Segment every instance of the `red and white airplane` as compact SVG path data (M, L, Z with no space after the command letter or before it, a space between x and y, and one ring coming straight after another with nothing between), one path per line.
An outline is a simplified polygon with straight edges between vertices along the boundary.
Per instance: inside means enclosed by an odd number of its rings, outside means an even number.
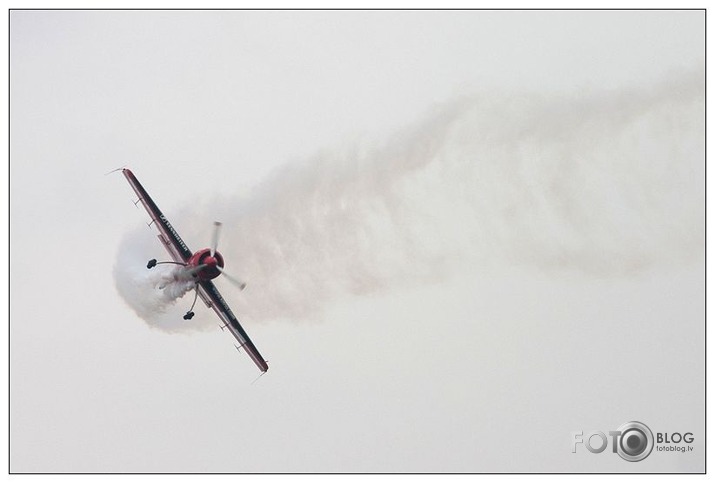
M269 369L267 364L211 280L221 275L242 289L246 284L231 277L224 272L224 259L217 250L218 238L221 225L218 221L214 223L212 246L195 252L191 251L134 175L129 169L121 168L122 172L137 195L141 203L149 214L153 223L160 232L158 236L162 244L167 250L173 261L169 262L158 262L153 258L147 265L148 270L161 263L172 263L184 267L175 274L176 280L194 281L196 294L192 306L183 318L188 320L194 316L193 308L199 296L206 305L214 310L222 322L221 329L227 328L238 341L237 350L244 349L261 371L264 373Z

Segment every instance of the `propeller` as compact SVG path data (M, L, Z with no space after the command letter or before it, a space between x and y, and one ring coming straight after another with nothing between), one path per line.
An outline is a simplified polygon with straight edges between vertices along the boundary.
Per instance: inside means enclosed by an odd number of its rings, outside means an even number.
M187 271L188 274L193 276L195 274L199 272L208 266L209 265L203 264L201 264L188 270Z
M214 229L212 239L211 251L210 253L211 257L214 257L216 252L220 233L222 225L220 222L216 221L214 223Z
M181 275L183 276L187 275L192 276L207 267L209 265L201 264L197 266L187 270ZM167 280L163 282L157 287L162 291L168 284L173 282L171 280ZM174 281L178 281L180 278L174 278Z
M244 290L246 286L246 283L232 276L225 272L223 268L219 266L217 266L217 267L223 276L232 283L237 286L240 290Z
M214 220L214 228L212 238L211 253L211 257L214 257L216 253L219 239L220 232L222 227L222 223ZM241 290L244 290L246 286L245 282L234 277L226 273L222 267L216 264L216 267L221 273L225 278L235 285Z

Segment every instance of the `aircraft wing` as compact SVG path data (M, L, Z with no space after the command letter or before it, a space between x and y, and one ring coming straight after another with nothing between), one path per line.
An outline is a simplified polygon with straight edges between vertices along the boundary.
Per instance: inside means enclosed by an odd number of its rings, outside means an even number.
M122 172L137 195L140 201L150 216L160 233L159 238L175 262L187 263L193 254L141 184L129 169L123 168ZM215 286L211 281L199 281L197 289L199 295L206 305L214 310L239 343L239 350L243 348L262 372L268 371L268 366Z
M215 286L212 281L200 281L198 290L204 302L209 301L208 305L213 308L216 313L237 340L239 343L238 349L244 349L261 371L265 373L268 369L267 363L263 358L256 348L243 328Z
M178 262L187 263L193 253L181 238L178 233L163 214L144 188L131 171L125 168L122 172L137 195L142 204L159 230L160 234L159 236L160 240L167 250L174 261Z

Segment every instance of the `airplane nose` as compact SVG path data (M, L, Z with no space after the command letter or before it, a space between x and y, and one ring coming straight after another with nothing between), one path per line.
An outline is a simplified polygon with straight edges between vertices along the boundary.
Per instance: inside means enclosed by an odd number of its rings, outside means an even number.
M202 262L210 267L215 267L217 264L217 259L214 257L209 256Z

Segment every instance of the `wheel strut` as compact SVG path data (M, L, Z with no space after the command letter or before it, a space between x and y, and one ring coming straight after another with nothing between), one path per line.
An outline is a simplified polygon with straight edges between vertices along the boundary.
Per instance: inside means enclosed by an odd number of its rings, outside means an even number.
M194 289L195 293L195 296L192 304L191 307L183 317L184 320L190 320L195 315L193 311L193 309L196 303L198 296L198 284L197 284Z

